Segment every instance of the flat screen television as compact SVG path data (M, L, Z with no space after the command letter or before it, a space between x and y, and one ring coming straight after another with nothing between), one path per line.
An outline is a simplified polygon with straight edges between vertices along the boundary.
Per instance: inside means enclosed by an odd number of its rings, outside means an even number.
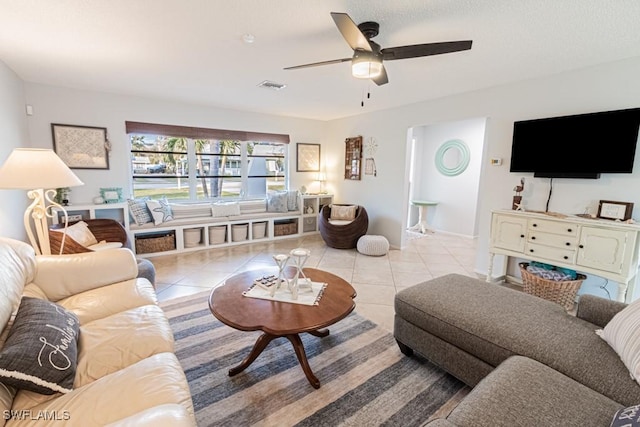
M640 124L640 108L520 121L514 122L510 172L533 172L535 177L564 178L599 178L601 173L632 173Z

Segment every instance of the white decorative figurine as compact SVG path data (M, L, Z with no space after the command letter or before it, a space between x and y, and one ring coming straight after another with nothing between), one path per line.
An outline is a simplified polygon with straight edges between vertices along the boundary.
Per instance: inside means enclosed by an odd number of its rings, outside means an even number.
M294 277L288 281L289 289L292 294L292 299L296 300L298 296L298 293L301 287L307 287L312 291L311 282L305 275L303 271L304 266L310 256L310 250L301 248L297 248L290 251L289 257L293 259L296 272Z
M277 265L279 270L276 284L270 287L270 296L273 297L276 291L284 280L286 283L286 279L284 276L284 269L289 258L289 256L285 254L278 254L272 256Z

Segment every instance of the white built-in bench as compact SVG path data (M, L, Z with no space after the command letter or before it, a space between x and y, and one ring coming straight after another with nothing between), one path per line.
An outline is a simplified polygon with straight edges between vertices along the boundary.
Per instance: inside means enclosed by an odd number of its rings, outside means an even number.
M131 215L133 220L129 225L133 250L139 255L145 257L209 248L243 244L257 241L296 237L309 230L302 225L308 215L303 212L307 196L296 195L295 202L289 201L286 211L280 206L280 211L273 212L272 206L266 199L242 201L231 203L213 203L183 204L169 203L172 219L157 224L153 222L137 223L132 211Z

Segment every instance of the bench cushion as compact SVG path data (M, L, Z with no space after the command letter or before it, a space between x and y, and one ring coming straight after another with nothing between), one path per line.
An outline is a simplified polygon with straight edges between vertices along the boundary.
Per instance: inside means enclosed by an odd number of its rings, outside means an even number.
M640 386L632 380L626 368L617 355L595 332L598 327L566 313L561 306L525 293L458 274L452 274L437 278L403 290L396 295L395 306L396 315L493 366L497 366L512 355L524 355L547 365L622 404L627 406L640 402Z

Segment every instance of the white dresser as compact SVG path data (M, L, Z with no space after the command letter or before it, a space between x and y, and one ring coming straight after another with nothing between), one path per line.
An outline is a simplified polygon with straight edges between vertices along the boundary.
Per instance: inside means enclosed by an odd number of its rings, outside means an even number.
M505 210L495 210L492 215L487 282L493 279L493 265L495 255L503 255L551 264L606 278L619 283L618 300L630 302L639 265L640 226L612 221L554 214ZM501 276L506 274L506 261Z

